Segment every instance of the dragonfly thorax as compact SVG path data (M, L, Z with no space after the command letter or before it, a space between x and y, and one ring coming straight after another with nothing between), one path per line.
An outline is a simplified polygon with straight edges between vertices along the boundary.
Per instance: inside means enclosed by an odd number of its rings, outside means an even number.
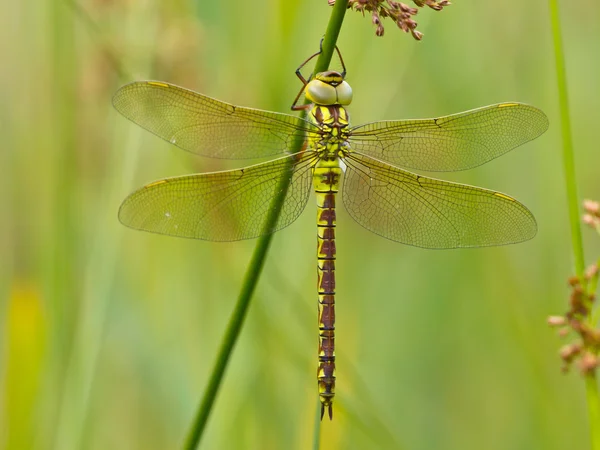
M334 159L345 154L349 147L348 142L348 133L349 117L345 107L338 105L332 105L328 106L322 105L314 105L311 109L309 117L312 122L319 127L320 132L310 143L310 147L320 154L321 158L330 159Z
M352 89L349 84L345 81L343 75L338 72L332 71L318 73L306 86L305 91L306 98L312 103L320 105L349 105L352 100Z

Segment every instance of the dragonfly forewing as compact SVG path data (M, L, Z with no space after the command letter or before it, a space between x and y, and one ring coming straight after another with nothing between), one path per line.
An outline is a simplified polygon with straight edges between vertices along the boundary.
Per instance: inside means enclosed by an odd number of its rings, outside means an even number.
M128 119L165 140L187 151L208 157L230 159L246 159L280 155L291 148L294 140L298 136L304 138L318 131L314 125L298 117L285 114L235 106L177 86L162 82L144 81L127 84L119 89L113 98L114 107Z
M173 236L214 241L233 241L253 238L280 230L295 221L305 208L312 186L312 167L317 159L314 153L303 153L236 170L199 174L163 179L149 184L136 191L125 199L119 211L119 218L121 222L131 228ZM285 195L280 215L275 223L267 228L267 219L274 200L282 191ZM286 178L290 180L289 187L283 182Z
M362 226L379 235L394 241L413 246L436 249L491 246L516 243L530 239L537 233L536 221L529 210L513 198L501 193L476 187L424 177L389 165L364 155L352 153L344 160L347 167L343 183L343 202L350 215Z
M542 111L529 105L518 103L501 103L434 119L426 119L376 122L355 127L351 131L351 148L358 152L395 165L417 170L436 171L453 171L469 169L489 161L541 135L548 127L548 119Z

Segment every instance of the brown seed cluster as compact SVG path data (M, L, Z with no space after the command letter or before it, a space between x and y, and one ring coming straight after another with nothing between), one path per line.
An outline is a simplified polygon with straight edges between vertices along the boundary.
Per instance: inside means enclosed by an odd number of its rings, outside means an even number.
M599 267L597 263L586 269L584 284L578 277L572 277L569 281L571 292L569 304L570 308L564 316L552 316L548 318L548 325L559 328L559 335L564 338L574 331L578 336L577 340L562 347L560 351L560 355L563 361L563 372L568 371L572 364L577 360L580 371L584 374L594 371L600 363L598 356L600 349L600 331L591 324L589 318L592 313L592 307L596 296L589 291L595 290L598 281Z
M406 33L410 33L417 40L421 40L424 34L416 30L417 24L412 18L418 13L419 9L410 7L404 3L392 0L349 0L348 7L360 12L364 15L365 11L371 14L372 22L376 27L376 36L383 36L385 30L381 20L388 17L395 22L398 27ZM450 5L450 1L446 0L434 1L436 0L412 0L418 7L422 7L426 6L434 10L439 11L446 6ZM328 0L329 5L335 4L335 0Z
M552 316L548 318L548 325L558 328L559 336L566 337L572 332L577 334L576 341L561 347L560 354L563 361L563 371L567 372L575 360L584 375L594 372L600 364L600 329L596 328L598 321L597 315L600 310L594 310L595 294L598 286L600 267L600 258L597 263L590 266L584 273L583 280L578 277L572 277L569 281L571 292L568 312L563 316ZM600 232L600 202L585 199L583 206L585 212L581 221Z
M591 200L585 200L583 204L584 210L585 212L582 219L583 223L591 227L600 233L600 202Z

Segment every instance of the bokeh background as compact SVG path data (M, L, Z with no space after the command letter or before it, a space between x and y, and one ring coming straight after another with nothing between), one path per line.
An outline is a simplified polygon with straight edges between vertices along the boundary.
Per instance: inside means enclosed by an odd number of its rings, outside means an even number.
M181 447L204 388L256 241L212 244L135 232L120 225L116 215L121 199L141 184L162 177L244 165L196 157L171 146L125 120L111 107L111 96L120 85L136 79L163 79L235 104L286 112L300 86L293 70L317 48L331 12L326 0L170 1L59 0L4 3L0 31L0 132L0 447L8 449L168 449ZM546 324L546 316L565 311L572 264L561 155L554 63L546 1L458 2L440 12L424 9L416 17L425 39L418 43L387 22L385 37L377 39L370 18L348 12L339 40L355 95L351 110L355 124L374 120L439 116L501 101L522 101L538 106L548 114L552 126L544 136L485 166L445 178L506 192L524 202L536 215L540 229L536 238L520 245L472 250L428 251L392 243L362 229L341 209L338 217L337 392L334 422L324 421L321 430L322 449L568 449L588 447L588 428L583 383L577 373L561 374L557 350L563 343ZM275 236L267 263L201 446L207 449L305 449L311 446L316 407L315 211L311 203L298 221ZM598 139L600 4L587 0L571 5L563 2L562 14L580 197L600 198ZM588 262L600 255L599 237L584 229Z

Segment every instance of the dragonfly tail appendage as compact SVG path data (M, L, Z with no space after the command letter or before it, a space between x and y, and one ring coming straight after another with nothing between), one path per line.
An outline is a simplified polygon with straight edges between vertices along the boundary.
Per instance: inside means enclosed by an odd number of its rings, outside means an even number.
M321 420L327 408L331 420L333 415L332 404L335 393L335 259L336 255L335 242L335 200L339 185L339 178L341 174L341 169L333 168L315 167L314 180L317 202L317 252L318 264L317 269L318 279L317 286L319 302L318 307L319 339L319 363L317 375L319 394L321 402Z

